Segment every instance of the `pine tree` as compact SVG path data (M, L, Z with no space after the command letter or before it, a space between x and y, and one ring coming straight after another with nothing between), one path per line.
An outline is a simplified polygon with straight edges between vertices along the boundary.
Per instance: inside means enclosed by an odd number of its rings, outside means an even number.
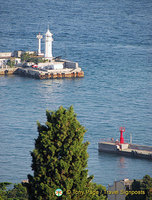
M28 175L29 182L27 186L30 200L49 200L62 199L71 200L69 199L78 200L105 199L101 192L106 188L100 187L95 184L91 183L93 176L88 176L87 163L88 156L87 149L89 142L83 142L83 137L86 131L84 127L81 125L77 119L72 106L68 109L66 109L61 106L58 110L54 112L46 111L47 121L45 125L41 125L38 121L38 137L35 141L35 148L31 154L32 158L32 170L34 171L34 175ZM55 190L60 188L63 192L63 195L59 197L55 195Z
M144 178L139 181L134 180L134 182L132 184L132 189L130 191L136 192L134 191L140 191L138 192L142 191L142 194L129 194L126 198L126 200L152 200L152 178L148 175L146 175L143 177Z
M144 190L146 195L145 196L145 200L152 200L152 179L149 175L145 175L143 178L143 180L141 184L141 189Z

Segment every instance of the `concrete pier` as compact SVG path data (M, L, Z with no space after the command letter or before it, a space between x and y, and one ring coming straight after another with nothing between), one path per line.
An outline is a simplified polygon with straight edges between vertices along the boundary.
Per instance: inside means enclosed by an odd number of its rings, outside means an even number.
M54 79L71 78L79 78L84 77L84 73L85 72L81 71L81 68L73 69L68 68L56 70L50 70L46 71L30 68L32 67L27 68L19 67L15 68L0 69L0 75L12 75L14 74L22 76L34 78L39 79Z
M127 156L132 157L147 159L152 160L152 146L139 145L135 144L126 144L128 143L121 144L117 142L99 142L98 145L98 150L101 152L115 153L115 154Z
M18 75L25 76L38 79L54 79L71 78L79 78L84 77L84 72L78 69L68 69L56 70L52 70L44 71L35 69L27 68L23 69L25 68L18 68L17 72L16 72Z
M12 75L17 73L18 67L14 67L12 68L1 68L0 71L0 75Z

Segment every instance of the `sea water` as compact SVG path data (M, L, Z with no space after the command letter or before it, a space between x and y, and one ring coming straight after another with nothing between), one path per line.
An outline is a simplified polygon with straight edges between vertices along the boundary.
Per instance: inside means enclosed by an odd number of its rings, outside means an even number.
M94 182L102 184L106 186L116 180L120 180L125 178L134 179L142 178L146 174L152 175L152 162L147 160L137 159L114 155L107 154L98 152L98 141L112 138L119 139L119 127L123 125L126 129L124 136L129 142L130 132L133 138L133 143L147 145L152 145L152 36L152 0L137 1L125 0L110 0L106 1L96 0L73 1L67 0L51 0L35 1L13 0L1 1L0 16L0 52L7 52L17 50L37 50L38 44L36 36L39 32L44 35L49 24L54 39L53 46L53 55L62 57L70 60L77 61L85 74L85 78L76 79L37 80L23 77L13 76L0 77L0 182L5 181L17 183L27 178L27 174L32 173L31 168L31 158L30 153L34 148L34 140L38 135L36 122L45 123L46 119L45 113L46 109L51 110L56 110L61 105L67 108L71 105L73 105L79 121L87 130L83 141L89 141L88 151L89 155L88 163L89 175L94 174ZM44 53L44 38L42 41L42 50Z

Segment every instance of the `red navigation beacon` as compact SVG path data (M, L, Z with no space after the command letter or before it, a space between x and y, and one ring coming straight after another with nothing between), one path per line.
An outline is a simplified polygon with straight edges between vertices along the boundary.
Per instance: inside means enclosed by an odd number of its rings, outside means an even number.
M120 144L124 144L123 132L125 132L125 127L120 127L119 131L120 129Z

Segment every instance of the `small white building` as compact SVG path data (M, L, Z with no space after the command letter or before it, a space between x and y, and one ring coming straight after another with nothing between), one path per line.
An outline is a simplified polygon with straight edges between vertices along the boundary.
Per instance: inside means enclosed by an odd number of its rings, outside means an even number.
M63 69L64 67L64 62L46 62L44 63L38 63L38 67L39 69L50 70L54 70Z
M108 187L108 192L107 190L108 196L108 200L125 200L126 198L126 191L127 189L131 189L131 185L133 181L128 179L123 179L125 180L115 181L113 185Z
M11 60L15 62L15 65L17 65L21 63L21 58L17 57L15 57L16 52L4 52L0 53L0 67L3 68L7 67L7 64L8 60Z

